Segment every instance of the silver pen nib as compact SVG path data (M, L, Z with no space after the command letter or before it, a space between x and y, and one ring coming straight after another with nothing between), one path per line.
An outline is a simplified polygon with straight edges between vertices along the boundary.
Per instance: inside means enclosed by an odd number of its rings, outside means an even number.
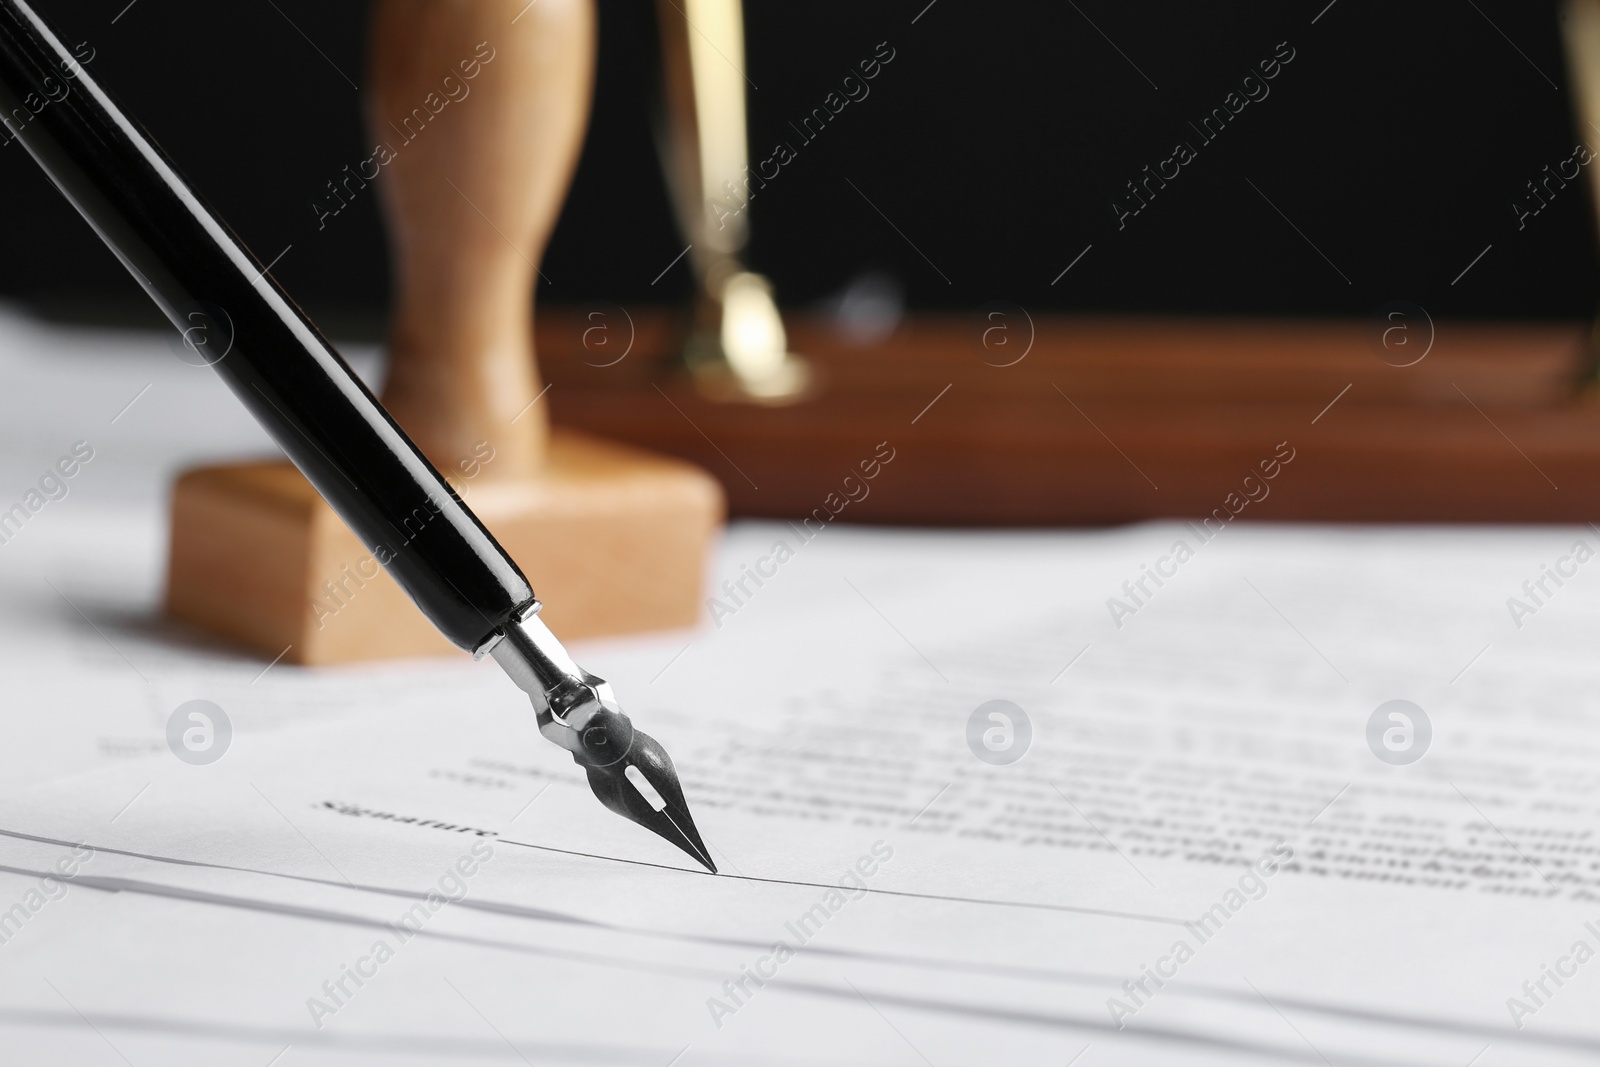
M717 869L690 816L672 760L657 741L635 729L616 701L609 683L579 668L537 615L540 606L536 601L519 619L507 625L504 633L478 653L488 652L531 700L537 713L538 728L545 737L572 752L574 761L584 768L592 791L607 808L667 839L715 874Z

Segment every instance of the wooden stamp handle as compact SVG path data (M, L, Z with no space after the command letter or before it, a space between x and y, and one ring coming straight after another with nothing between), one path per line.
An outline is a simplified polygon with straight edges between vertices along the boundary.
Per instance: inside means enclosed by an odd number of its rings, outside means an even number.
M389 341L390 368L382 403L442 472L459 477L463 461L482 460L485 442L495 456L479 476L496 480L531 476L542 464L548 431L547 404L541 399L533 344L533 288L539 262L561 209L586 128L594 69L595 13L592 0L376 0L373 9L367 111L394 258L396 289Z

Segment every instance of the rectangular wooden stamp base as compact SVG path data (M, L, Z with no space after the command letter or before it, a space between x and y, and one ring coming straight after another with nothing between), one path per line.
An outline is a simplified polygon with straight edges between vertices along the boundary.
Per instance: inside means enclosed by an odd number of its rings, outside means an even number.
M168 615L266 654L304 665L444 654L454 651L297 470L285 462L208 466L183 473L175 486L165 606ZM706 556L725 513L723 491L710 476L691 464L570 431L553 432L545 467L536 479L513 482L451 477L458 492L523 570L545 607L540 615L556 633L570 639L689 626L698 621Z

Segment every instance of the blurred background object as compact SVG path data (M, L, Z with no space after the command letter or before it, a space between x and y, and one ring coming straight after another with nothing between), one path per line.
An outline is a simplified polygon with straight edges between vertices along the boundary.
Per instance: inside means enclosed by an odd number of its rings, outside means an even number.
M1226 5L1000 4L980 7L906 0L892 4L746 5L748 136L753 165L787 142L795 153L754 199L751 265L772 279L785 307L811 306L869 269L898 279L911 309L971 310L1000 297L1037 310L1191 314L1365 316L1391 299L1412 299L1438 316L1588 318L1600 278L1587 198L1565 194L1520 230L1512 205L1545 168L1571 155L1578 127L1568 95L1556 4L1344 1ZM334 202L327 185L372 152L359 120L367 4L328 5L299 0L225 6L193 0L40 0L40 12L95 48L93 65L254 247L296 247L274 270L319 322L362 313L375 335L389 289L375 195ZM550 248L538 296L548 304L685 302L694 290L687 262L661 273L682 250L652 131L661 81L656 6L648 0L601 4L595 110L572 193ZM132 283L25 162L0 151L0 191L31 208L8 218L0 294L138 305ZM1119 230L1111 204L1210 112L1285 41L1295 57L1150 207ZM798 129L884 42L894 58L817 134ZM1273 208L1273 203L1349 277L1348 285ZM1496 246L1457 286L1450 283L1488 243ZM1090 243L1094 249L1054 286L1060 271ZM313 204L337 209L320 224Z
M665 119L658 134L681 233L689 243L684 250L697 282L693 325L685 345L686 362L706 393L716 397L777 404L799 399L813 382L808 363L788 351L786 333L769 280L749 270L744 260L749 238L749 207L768 167L779 166L773 159L752 160L747 139L746 84L745 33L739 0L663 0L657 6L663 49Z
M722 524L722 495L713 479L690 465L550 427L535 347L533 289L544 248L564 202L588 118L595 41L594 6L589 0L476 0L461 6L426 0L378 0L373 16L365 107L374 154L338 184L344 196L378 195L384 207L399 285L388 336L383 407L525 572L547 606L540 618L572 637L666 629L695 623L709 546ZM383 570L414 541L426 546L437 506L399 507L400 525L381 527L379 544L355 534L293 465L282 462L210 464L183 472L174 487L166 599L168 616L303 664L448 653L453 645L430 618L409 609L407 593Z
M1280 443L1299 450L1293 473L1241 516L1282 519L1558 521L1589 517L1600 507L1600 419L1585 388L1600 262L1586 172L1597 136L1573 100L1557 5L1333 2L1120 8L1108 5L966 7L939 2L745 9L742 57L727 25L708 33L659 19L668 8L631 0L601 6L595 107L572 189L540 269L538 343L554 421L694 460L721 479L733 515L812 515L879 444L898 450L893 474L831 520L979 524L1099 523L1211 514ZM344 181L373 151L360 131L362 6L330 10L287 0L243 9L97 2L47 11L96 50L93 61L261 255L336 337L375 338L390 293L375 196ZM777 408L715 402L682 371L712 272L694 250L692 211L667 188L697 188L744 266L770 281L785 319L753 332L806 356L819 385L801 401ZM116 316L137 303L118 266L46 196L28 167L0 156L0 185L37 208L15 221L0 273L0 292L56 314ZM664 180L656 149L675 42L700 42L723 93L744 86L747 172L716 182ZM739 270L750 307L766 308L766 285ZM735 159L734 137L695 150ZM198 73L213 89L203 100L187 92Z

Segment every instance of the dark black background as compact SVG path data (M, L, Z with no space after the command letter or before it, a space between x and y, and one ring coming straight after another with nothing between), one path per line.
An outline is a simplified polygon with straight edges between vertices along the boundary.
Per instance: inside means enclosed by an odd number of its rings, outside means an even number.
M1491 317L1589 316L1600 276L1588 189L1574 183L1519 232L1511 203L1544 166L1569 157L1577 140L1553 5L1505 0L1194 3L975 3L971 0L902 0L884 4L823 2L746 5L752 160L763 158L778 139L798 144L799 156L755 199L753 259L790 306L817 303L867 269L899 279L913 307L964 310L1001 298L1030 307L1131 312L1367 315L1386 302L1407 298L1443 315ZM318 226L311 203L340 169L370 155L358 108L366 5L277 0L33 0L70 42L87 41L97 50L89 69L128 105L264 261L292 245L274 273L314 316L380 312L387 295L386 262L374 196ZM650 116L658 74L653 6L642 0L605 0L595 113L576 182L545 264L540 300L662 302L689 292L685 263L650 284L680 250L654 153ZM0 151L0 294L113 305L139 300L131 281L15 144ZM1142 167L1167 157L1177 140L1283 40L1297 57L1148 208L1119 231L1110 204ZM803 146L789 129L883 41L896 52L863 101L849 105L814 143ZM1093 247L1057 285L1050 282L1088 245ZM1450 283L1487 246L1493 246L1456 286Z

